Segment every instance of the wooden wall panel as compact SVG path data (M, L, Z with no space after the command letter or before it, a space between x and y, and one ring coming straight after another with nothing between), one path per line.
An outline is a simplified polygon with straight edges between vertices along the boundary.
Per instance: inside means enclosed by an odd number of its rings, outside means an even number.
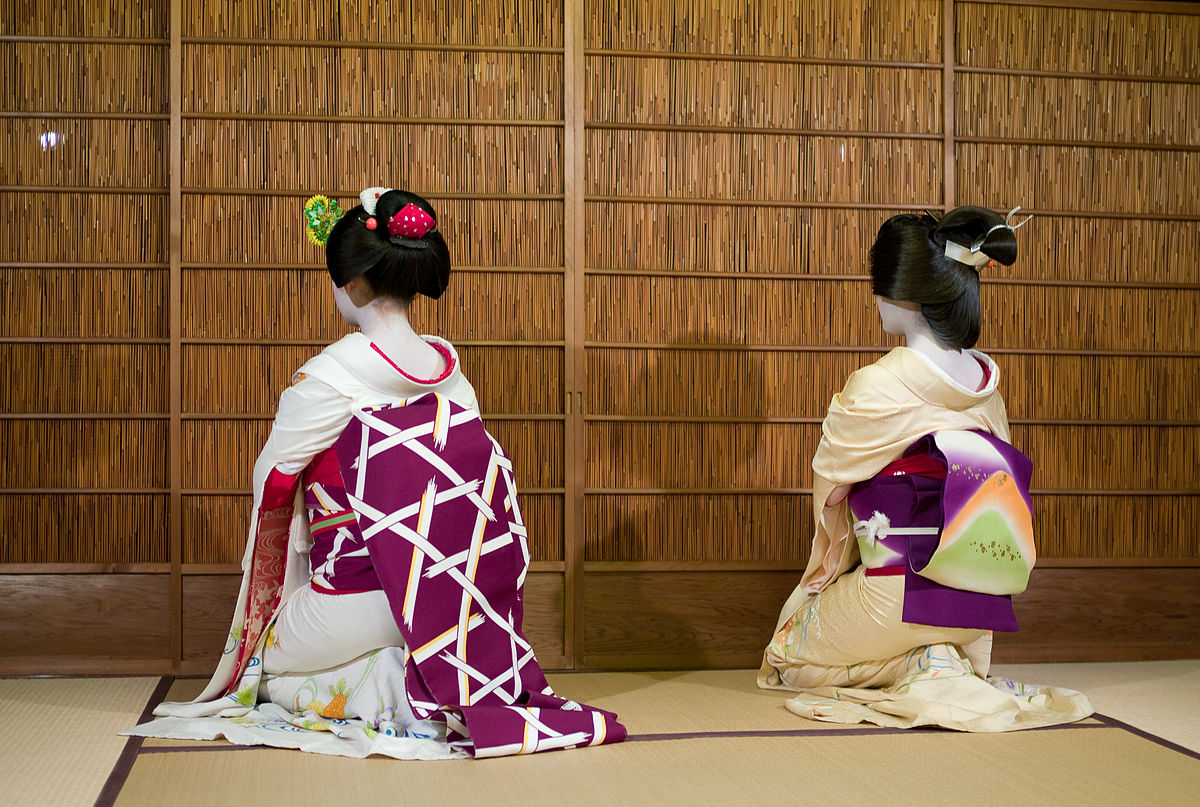
M779 608L796 584L797 573L760 571L659 572L647 571L627 573L588 573L585 579L585 650L582 663L585 668L653 669L757 666L777 619Z
M167 574L69 574L23 575L0 575L0 642L4 646L3 673L33 675L78 673L166 673L171 669L170 622L162 617L169 607L170 586Z
M1200 653L1200 568L1135 568L1085 569L1041 568L1033 571L1028 590L1013 602L1020 629L1016 634L996 634L994 660L999 663L1018 661L1082 661L1196 658Z
M599 494L587 496L587 528L586 561L648 562L650 568L662 563L775 561L800 566L807 555L812 520L811 496L792 493L720 493L636 494Z
M478 0L468 12L422 1L388 16L364 0L322 0L298 6L223 1L135 0L118 8L68 0L0 8L0 68L11 86L0 100L0 214L23 225L0 254L0 440L8 460L0 474L0 590L14 598L44 578L42 635L76 609L68 582L105 604L151 588L153 651L113 634L107 661L75 660L35 646L33 625L0 659L0 671L141 670L207 673L224 633L247 523L249 475L282 390L299 364L348 330L332 306L320 250L304 241L299 205L317 191L349 204L363 185L404 184L432 199L457 269L442 300L414 303L414 326L454 340L491 430L513 457L534 559L529 628L548 667L752 665L808 554L810 461L829 399L850 372L888 350L866 280L866 253L882 221L897 212L975 203L1034 211L1016 265L983 273L984 348L996 357L1017 443L1036 459L1035 523L1046 568L1020 606L1027 630L998 644L998 659L1177 656L1195 630L1196 521L1200 514L1197 311L1200 256L1200 5L1176 3L1173 14L1084 1L1075 8L950 0L596 1ZM173 45L167 21L176 6L183 22ZM1112 613L1090 614L1099 590Z
M182 657L185 665L194 665L195 669L191 674L211 674L224 651L241 583L241 574L219 575L188 575L183 578L182 591L182 616L183 628Z
M583 664L588 668L651 669L722 667L757 667L778 617L778 610L798 580L795 571L634 572L591 573L586 576L586 650ZM1020 632L996 635L993 662L1137 660L1195 657L1200 651L1200 570L1193 568L1164 568L1062 569L1035 569L1028 592L1015 600Z

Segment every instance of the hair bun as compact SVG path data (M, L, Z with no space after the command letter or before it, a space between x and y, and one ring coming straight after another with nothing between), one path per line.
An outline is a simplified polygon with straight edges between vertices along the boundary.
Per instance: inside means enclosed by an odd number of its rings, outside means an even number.
M934 243L942 247L946 256L960 263L977 269L992 260L1011 266L1017 258L1017 246L1014 230L1030 219L1026 219L1015 226L1010 225L1012 216L1021 208L1016 208L1004 217L992 210L975 206L962 206L950 211L938 221L930 235Z

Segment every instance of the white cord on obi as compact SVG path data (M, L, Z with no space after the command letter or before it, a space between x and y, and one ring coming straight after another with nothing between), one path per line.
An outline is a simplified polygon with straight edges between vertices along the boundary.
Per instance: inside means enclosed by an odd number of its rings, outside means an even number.
M891 527L889 518L877 509L869 520L862 520L854 523L853 528L856 537L861 538L865 537L869 546L874 546L877 540L885 538L891 535L937 535L941 530L937 527Z

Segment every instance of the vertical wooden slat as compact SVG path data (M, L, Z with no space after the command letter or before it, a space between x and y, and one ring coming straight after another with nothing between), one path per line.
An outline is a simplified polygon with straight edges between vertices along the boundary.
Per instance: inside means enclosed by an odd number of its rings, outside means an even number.
M955 0L944 0L942 12L943 18L943 120L944 138L943 173L944 195L943 205L946 212L950 211L956 204L956 192L955 103L955 63L956 59L955 28Z
M168 141L170 189L169 194L169 271L168 294L169 337L168 362L170 380L169 389L169 425L168 458L170 486L168 517L169 556L171 565L170 582L170 648L173 672L180 674L183 650L182 637L182 457L182 310L182 119L182 0L171 0L169 28L170 116Z
M586 319L583 315L585 288L585 177L584 170L585 148L584 119L586 112L583 0L566 0L564 7L564 239L565 298L564 303L565 478L564 527L565 592L564 654L570 667L579 667L582 658L583 572L585 526L586 438L581 399L587 381L584 348Z

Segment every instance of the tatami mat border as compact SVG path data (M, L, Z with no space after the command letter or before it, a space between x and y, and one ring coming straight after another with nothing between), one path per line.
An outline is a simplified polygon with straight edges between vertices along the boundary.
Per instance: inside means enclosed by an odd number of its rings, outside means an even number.
M114 804L130 773L142 749L144 738L131 736L127 741L95 803L97 807L109 807ZM153 709L164 700L175 679L171 676L162 676L151 694L137 722L139 724L146 722L153 716Z
M841 728L818 728L778 730L720 731L636 734L628 737L626 742L662 742L703 739L758 739L886 735L921 733L940 729L903 729L882 727L849 726ZM171 745L146 746L142 737L130 737L95 803L97 807L111 807L116 801L139 757L144 754L207 752L236 752L262 750L281 750L270 746L239 746L223 743L181 746ZM1041 727L1030 731L1073 731L1091 729L1111 729L1120 730L1193 759L1200 760L1200 753L1104 714L1094 713L1090 719L1069 725ZM176 677L163 676L151 695L138 722L144 722L151 717L155 706L165 698Z
M1095 712L1092 717L1102 722L1105 726L1122 729L1134 735L1160 746L1177 752L1194 759L1200 760L1200 752L1198 752L1146 731L1112 717Z

